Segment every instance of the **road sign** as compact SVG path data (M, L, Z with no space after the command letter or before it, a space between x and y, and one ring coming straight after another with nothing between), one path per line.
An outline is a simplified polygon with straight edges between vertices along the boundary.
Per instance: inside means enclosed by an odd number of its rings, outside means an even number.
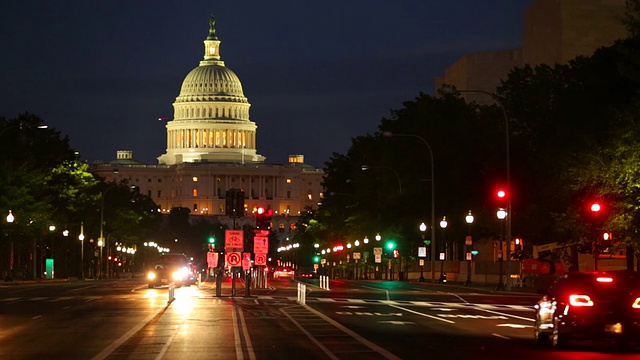
M445 254L444 252L440 252L439 255L439 260L445 260Z
M472 236L469 235L465 237L465 245L470 246L472 245Z
M374 247L373 250L374 255L382 255L382 247Z
M424 259L420 259L419 262L419 266L424 266L425 262Z
M226 264L229 266L237 266L241 265L241 253L239 252L230 252L226 254Z
M255 259L254 261L255 265L260 266L266 265L267 261L266 260L266 254L255 254Z
M359 252L354 252L353 255L353 259L356 260L361 259L361 253Z
M246 271L251 269L251 253L249 252L243 252L242 255L242 269Z
M207 264L209 268L214 268L218 266L218 255L220 255L216 252L210 252L207 252Z
M381 259L382 255L377 254L373 255L375 256L375 263L381 263Z
M472 253L470 252L466 252L466 260L471 261L472 259Z
M255 236L254 239L254 253L257 254L267 254L268 252L268 239L267 237L259 236Z
M244 249L243 236L243 230L225 230L225 250L240 249Z
M425 247L418 247L418 257L426 257L426 252L427 248Z

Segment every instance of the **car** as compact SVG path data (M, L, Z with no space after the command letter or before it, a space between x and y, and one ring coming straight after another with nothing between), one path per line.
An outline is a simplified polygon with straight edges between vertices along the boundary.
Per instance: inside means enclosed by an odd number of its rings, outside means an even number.
M575 339L593 339L597 340L612 339L619 345L627 346L640 340L640 276L634 272L624 271L613 271L609 272L578 272L568 273L554 282L545 295L535 304L534 337L539 344L554 347L562 346Z
M158 286L173 284L177 286L189 285L195 283L195 278L189 260L185 254L165 254L160 257L158 262L151 271L147 272L147 278L149 289Z
M293 278L295 274L295 272L292 268L288 267L284 267L280 266L282 267L278 267L274 270L273 275L274 279L285 278Z
M320 276L316 273L312 272L304 272L299 274L301 278L311 279L315 279L319 277Z

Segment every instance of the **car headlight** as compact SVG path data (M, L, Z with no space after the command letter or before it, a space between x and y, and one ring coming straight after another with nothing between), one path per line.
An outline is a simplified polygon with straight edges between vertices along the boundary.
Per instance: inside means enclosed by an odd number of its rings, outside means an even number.
M150 280L154 280L156 278L156 274L154 272L150 272L147 274L147 278Z
M179 270L175 271L172 275L174 280L183 280L187 278L188 274L188 269L186 268L182 268Z

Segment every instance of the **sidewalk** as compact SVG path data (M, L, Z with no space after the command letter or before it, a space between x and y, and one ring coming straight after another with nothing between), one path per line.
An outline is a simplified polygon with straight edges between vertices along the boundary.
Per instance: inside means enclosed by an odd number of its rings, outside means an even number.
M465 286L463 282L457 282L435 283L428 280L424 282L420 282L415 280L411 280L410 283L416 285L421 285L428 286L432 285L437 286L450 287L464 289L472 289L474 290L492 293L510 294L537 294L536 289L532 287L512 287L511 290L497 290L497 284L481 283L473 283L469 286Z

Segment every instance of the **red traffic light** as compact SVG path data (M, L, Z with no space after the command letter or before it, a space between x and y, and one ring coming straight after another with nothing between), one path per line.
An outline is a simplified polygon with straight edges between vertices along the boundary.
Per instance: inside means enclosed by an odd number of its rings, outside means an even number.
M500 199L505 199L507 194L506 191L502 189L498 189L496 192L496 197Z
M596 213L600 212L602 209L602 207L600 203L596 202L590 205L590 208L591 212Z
M261 207L259 207L256 209L256 213L259 215L261 215L265 213L265 208Z
M612 240L612 233L610 232L604 232L603 235L603 240Z

